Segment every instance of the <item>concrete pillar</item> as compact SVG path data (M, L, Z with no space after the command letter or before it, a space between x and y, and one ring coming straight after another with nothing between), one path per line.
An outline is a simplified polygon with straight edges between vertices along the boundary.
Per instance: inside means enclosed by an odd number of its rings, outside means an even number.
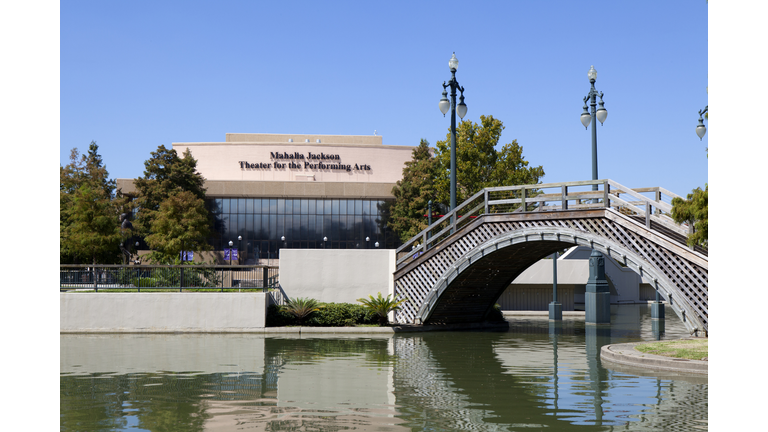
M589 261L589 277L586 285L585 300L585 322L588 324L601 324L610 323L610 293L608 283L605 276L605 266L604 262L605 258L597 251L593 249Z

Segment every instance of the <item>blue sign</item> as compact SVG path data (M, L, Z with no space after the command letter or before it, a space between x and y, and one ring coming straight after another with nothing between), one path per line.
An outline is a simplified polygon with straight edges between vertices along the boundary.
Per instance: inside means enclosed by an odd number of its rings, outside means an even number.
M224 260L228 260L232 259L233 260L237 260L238 258L238 251L235 249L224 249Z
M180 256L181 254L181 261L193 261L194 255L193 251L181 251Z

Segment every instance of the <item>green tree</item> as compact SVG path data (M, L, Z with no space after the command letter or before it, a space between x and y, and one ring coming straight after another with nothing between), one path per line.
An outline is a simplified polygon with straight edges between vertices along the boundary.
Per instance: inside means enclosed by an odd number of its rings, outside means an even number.
M153 249L149 256L151 261L166 263L173 263L180 260L180 252L184 250L211 250L210 246L206 241L210 233L211 220L209 212L205 206L204 200L189 191L183 190L174 193L161 202L158 209L155 213L150 228L150 235L146 236L145 240L149 247Z
M428 202L435 199L435 189L434 184L436 161L431 152L427 141L422 139L418 147L413 150L411 161L405 163L402 179L398 181L392 191L396 201L389 207L389 217L387 221L388 227L395 231L402 241L406 241L427 227L427 220L424 216L427 212Z
M60 263L84 261L91 263L110 263L119 262L120 253L119 248L120 237L118 215L118 205L123 198L115 195L115 181L108 176L108 172L98 151L98 145L92 140L87 153L81 156L76 148L71 151L69 164L60 168Z
M181 191L188 191L198 198L204 201L205 194L204 179L196 168L197 162L192 156L188 148L180 159L174 149L166 149L162 144L155 152L151 152L151 157L145 163L144 176L136 179L134 183L138 193L137 201L139 208L136 220L135 227L138 232L144 235L150 235L152 225L162 202L166 200L171 196Z
M687 195L687 199L675 198L671 201L673 206L671 213L672 218L678 223L682 223L686 222L694 225L694 232L688 235L687 243L692 246L696 244L708 249L708 184L705 184L705 189L697 188Z
M461 121L456 130L456 162L457 166L456 195L457 205L484 188L528 184L538 184L545 173L542 166L529 167L529 162L525 160L522 154L523 148L515 140L503 146L500 151L496 150L504 127L502 122L492 116L480 115L480 124L469 121ZM450 130L445 140L437 142L436 166L436 177L434 183L438 200L443 203L450 203Z

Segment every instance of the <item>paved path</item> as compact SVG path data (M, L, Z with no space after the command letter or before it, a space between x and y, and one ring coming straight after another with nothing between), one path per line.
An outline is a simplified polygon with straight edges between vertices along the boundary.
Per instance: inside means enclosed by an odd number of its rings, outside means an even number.
M704 375L708 375L708 361L681 359L645 353L639 351L634 348L638 345L645 344L654 342L633 342L635 343L612 344L603 346L601 350L601 359L609 362L616 363L621 365L635 367L657 371L676 372Z

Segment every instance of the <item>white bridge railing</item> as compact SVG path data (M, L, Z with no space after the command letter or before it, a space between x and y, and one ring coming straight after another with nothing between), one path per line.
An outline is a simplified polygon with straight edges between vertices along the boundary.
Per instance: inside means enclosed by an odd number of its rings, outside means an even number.
M610 208L627 215L644 219L647 227L651 228L651 221L685 237L693 228L687 224L677 225L669 215L672 208L671 200L679 196L661 187L641 188L631 189L609 179L486 188L477 193L409 240L397 249L398 265L419 254L433 248L480 215L520 212L542 212ZM592 189L596 184L597 190Z

